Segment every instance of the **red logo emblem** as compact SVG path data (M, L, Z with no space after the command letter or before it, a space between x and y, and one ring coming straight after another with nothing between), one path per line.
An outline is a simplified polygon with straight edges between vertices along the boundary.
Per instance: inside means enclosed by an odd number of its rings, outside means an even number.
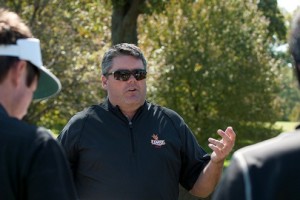
M155 146L156 147L160 147L166 144L165 141L166 140L159 140L158 135L157 134L153 134L152 137L154 139L151 140L151 144Z

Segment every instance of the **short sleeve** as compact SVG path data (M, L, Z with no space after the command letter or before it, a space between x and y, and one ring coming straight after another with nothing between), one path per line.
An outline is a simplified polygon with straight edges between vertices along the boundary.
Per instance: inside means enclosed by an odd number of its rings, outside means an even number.
M198 178L200 174L204 168L210 160L210 155L206 153L204 149L199 145L195 137L187 125L184 124L182 128L183 140L182 138L183 146L181 153L182 162L182 166L180 174L180 183L187 191L191 190L194 184Z

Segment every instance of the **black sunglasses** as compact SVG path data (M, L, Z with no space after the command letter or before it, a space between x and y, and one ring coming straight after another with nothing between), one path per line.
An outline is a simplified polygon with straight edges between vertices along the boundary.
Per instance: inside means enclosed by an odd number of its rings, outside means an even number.
M135 69L133 70L116 70L116 71L104 74L104 76L106 76L113 75L115 80L119 80L124 81L130 80L129 79L132 74L137 81L142 80L146 78L147 72L146 70L142 69Z

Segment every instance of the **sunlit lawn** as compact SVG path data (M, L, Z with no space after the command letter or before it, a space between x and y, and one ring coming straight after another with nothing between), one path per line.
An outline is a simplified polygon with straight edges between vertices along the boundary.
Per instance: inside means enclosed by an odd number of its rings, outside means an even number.
M275 123L275 126L279 128L282 128L283 132L286 132L295 130L295 127L300 124L300 122L291 122L283 121L279 121Z

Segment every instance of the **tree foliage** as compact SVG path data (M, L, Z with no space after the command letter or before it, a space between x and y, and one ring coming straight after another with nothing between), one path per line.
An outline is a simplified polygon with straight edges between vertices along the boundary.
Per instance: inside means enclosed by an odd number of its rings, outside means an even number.
M262 11L263 16L268 20L269 24L267 28L268 28L268 33L269 37L270 37L276 40L276 39L280 41L285 41L286 37L286 31L287 33L286 27L284 23L284 17L282 13L280 11L277 4L277 0L259 0L257 4L258 6L258 10Z
M26 120L57 130L61 130L71 116L89 105L97 103L106 95L101 89L100 76L100 57L105 49L112 43L138 41L139 45L144 51L149 63L148 98L153 101L172 108L182 115L202 144L207 144L206 139L210 136L215 136L216 129L224 128L228 125L234 126L239 135L259 138L270 135L265 126L266 122L274 123L277 116L274 100L278 90L278 83L276 77L276 70L278 62L270 56L270 43L274 42L268 28L271 24L258 7L256 3L242 1L190 0L160 0L152 1L142 0L138 1L80 0L68 1L26 0L22 1L14 0L4 1L0 0L1 4L19 13L30 25L36 37L41 39L44 62L61 80L63 88L60 94L56 98L34 103L31 107ZM136 7L134 17L130 18L131 22L140 25L132 29L125 23L127 15L131 12L132 6ZM135 36L134 40L119 36L121 34ZM118 33L119 39L115 39L111 32ZM123 29L115 31L114 27Z
M154 72L157 76L155 80L155 91L150 98L179 112L191 127L202 144L206 144L207 138L213 136L218 128L224 128L228 125L235 127L240 139L250 137L259 140L271 136L270 127L266 128L266 122L274 123L278 116L274 102L275 95L278 91L278 83L276 77L276 69L278 65L268 52L270 42L267 29L268 23L258 10L256 4L242 1L218 1L201 0L194 2L186 3L186 1L172 1L163 14L155 16L147 21L150 23L143 27L143 31L151 35L150 41L160 48L156 51L157 61Z
M166 5L169 0L124 0L112 0L113 9L112 16L112 27L111 31L112 39L112 44L116 44L124 42L138 44L138 34L137 30L138 24L138 18L140 14L145 14L149 15L163 11Z
M300 121L300 104L299 106L300 99L300 95L298 82L296 77L294 73L293 62L293 58L288 50L288 46L289 45L285 44L280 46L274 47L273 53L273 57L277 58L280 62L279 73L278 77L280 81L280 91L276 99L277 106L280 107L281 116L278 120L285 121ZM293 14L291 13L283 12L284 14L286 24L289 30L290 23L292 19ZM287 40L284 41L287 42Z
M71 116L88 105L98 103L105 94L101 89L100 76L100 56L103 52L103 48L109 46L110 36L109 37L111 11L98 2L92 1L62 1L58 0L48 1L39 0L31 1L11 1L2 2L5 6L18 13L28 22L35 36L41 40L43 59L44 64L59 78L62 84L62 90L59 95L51 99L33 103L25 119L30 122L48 127L54 130L61 130Z

